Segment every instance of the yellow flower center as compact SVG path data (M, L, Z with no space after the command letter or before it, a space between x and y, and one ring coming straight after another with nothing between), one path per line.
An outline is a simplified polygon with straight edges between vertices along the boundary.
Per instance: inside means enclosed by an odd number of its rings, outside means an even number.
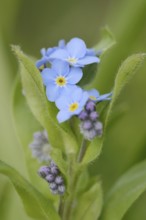
M75 64L77 61L77 59L73 57L70 57L66 60L71 64Z
M94 96L90 96L89 98L94 101L96 101L96 97Z
M66 85L67 82L65 77L63 76L58 76L55 81L57 86L58 86L62 87Z
M78 109L79 105L77 102L73 102L75 103L70 104L69 109L70 112L73 112Z

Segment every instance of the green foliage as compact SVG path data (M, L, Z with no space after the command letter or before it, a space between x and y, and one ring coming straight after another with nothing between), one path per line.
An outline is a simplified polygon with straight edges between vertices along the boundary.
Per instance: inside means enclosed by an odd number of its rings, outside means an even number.
M38 191L25 179L14 169L8 165L1 161L0 162L0 172L8 177L9 177L15 188L22 200L26 211L29 216L35 219L40 220L44 219L45 220L59 220L60 218L54 208L51 201L42 196L42 194Z
M99 52L99 56L101 60L102 58L102 57L116 42L112 33L108 27L106 27L102 29L102 34L101 39L98 44L94 46L95 51ZM85 67L84 66L83 73L84 73L83 77L79 83L77 84L82 87L87 85L93 82L96 77L98 66L101 64L93 63L95 64L91 64Z
M63 149L64 147L68 153L74 152L77 148L77 144L75 139L68 125L67 124L61 127L58 123L56 119L57 110L54 104L48 102L46 98L42 81L41 76L39 70L35 67L34 62L32 62L30 58L23 54L19 47L14 47L13 45L13 49L19 61L20 65L20 70L23 88L26 95L26 98L29 106L34 115L40 123L48 132L49 139L53 147L59 148Z
M94 79L96 75L97 71L98 64L96 63L92 64L91 64L85 67L84 66L83 73L84 73L83 77L79 83L77 84L82 87L87 85L91 83Z
M100 219L105 220L121 220L125 213L136 200L146 189L146 161L144 161L134 166L121 177L119 179L112 188L108 194L105 203L102 218Z
M44 195L50 195L48 196L53 198L51 193L49 194L48 187L46 183L41 179L37 173L37 171L39 168L41 164L39 164L36 158L32 158L32 153L30 147L29 149L29 144L32 142L33 138L33 133L37 131L43 130L43 129L33 116L26 102L25 96L23 95L22 94L22 87L20 83L20 77L17 77L14 89L13 96L13 112L14 122L16 130L17 135L24 152L26 163L27 168L29 175L30 178L34 186L35 186L40 189L40 191L44 193Z
M122 60L131 54L141 51L146 51L145 37L146 33L145 23L146 19L146 0L108 1L98 1L86 2L83 6L82 1L71 2L67 1L62 2L58 1L59 7L56 8L56 2L47 2L43 5L41 1L13 0L9 2L9 0L2 0L1 5L0 22L2 27L0 40L5 50L1 50L1 93L1 153L0 151L1 158L12 163L16 166L19 165L19 170L25 175L23 164L21 151L18 152L18 145L11 127L11 119L9 115L9 96L11 93L11 84L16 73L16 69L10 54L9 45L13 41L20 42L27 51L38 56L38 50L43 46L47 47L54 45L61 38L68 39L72 37L74 33L80 36L84 36L91 45L96 41L96 37L97 29L105 23L109 23L117 39L118 44L107 53L103 58L99 67L98 76L94 78L93 70L89 70L92 74L92 81L95 88L102 92L109 92L112 86L115 73ZM97 165L95 161L91 168L94 172L99 172L105 181L104 185L104 190L109 187L117 176L131 164L145 157L145 132L146 128L144 120L146 108L145 99L145 81L146 79L145 68L143 68L140 74L132 84L120 95L120 100L115 99L106 122L108 129L104 135L108 139L104 146L104 151ZM26 147L35 128L35 124L33 124L32 116L26 104L20 106L21 111L24 106L24 111L22 115L19 111L19 105L18 102L16 106L17 127L23 136ZM20 207L20 213L17 215L19 211L17 205L9 207L9 203L15 203L15 194L12 199L5 204L5 209L9 216L4 220L15 219L23 219L27 219ZM143 214L142 209L135 206L129 210L133 213L137 213L136 216L132 215L124 216L123 220L135 220L139 219L144 220L146 217L145 208L143 204ZM84 161L88 156L87 163L94 158L94 152L97 150L94 145L93 148L88 147L87 151L90 156L90 150L94 150L91 157L86 153ZM23 134L24 130L18 127L19 120L31 134ZM30 171L36 168L28 164L31 160L27 160L26 163ZM112 37L109 33L109 37L102 41L104 46ZM137 202L145 204L145 196ZM11 157L12 151L16 155L15 160ZM101 42L96 49L103 49ZM126 106L122 112L122 119L121 116L121 106ZM0 211L0 219L3 219L3 213ZM73 20L76 25L70 25ZM125 132L130 130L125 138ZM28 113L29 115L30 123L28 123ZM86 79L87 85L90 79ZM62 157L58 164L62 163ZM61 169L65 173L65 167ZM39 123L35 122L38 127L39 129ZM63 137L61 143L65 142ZM57 161L57 156L53 156ZM25 152L28 158L28 152ZM97 142L96 146L100 146ZM34 159L31 163L35 163ZM15 91L20 93L20 90ZM67 126L63 125L64 129ZM63 143L61 148L64 148ZM54 155L59 155L58 152ZM135 122L136 126L133 126Z
M103 139L98 137L96 137L88 146L84 157L82 161L82 164L87 164L94 160L99 156L101 152L102 144Z
M8 182L4 181L3 180L1 177L3 176L0 176L0 214L1 219L6 219L8 211L7 211L10 206L10 200L11 186ZM6 206L7 204L7 208Z
M129 57L124 61L119 70L116 77L115 82L115 83L113 91L112 100L111 100L109 108L107 114L105 124L106 127L110 118L112 111L113 108L117 99L119 96L122 90L126 85L129 81L134 75L138 69L142 64L146 56L146 54L142 53L143 54L136 54Z
M86 220L92 219L93 220L97 220L100 214L102 206L103 201L102 198L102 191L101 184L98 180L97 182L97 178L93 178L95 179L93 180L90 179L90 185L83 193L78 196L76 203L76 207L74 211L72 219L79 220L83 219ZM81 189L81 186L80 187Z
M103 56L105 52L113 46L116 42L114 37L112 33L108 27L106 25L106 27L102 29L102 34L101 39L98 44L94 46L94 49L97 51L101 52L101 56Z
M112 99L111 101L105 117L105 122L104 127L106 128L112 113L112 110L116 101L122 90L126 85L129 81L134 75L143 62L145 57L146 57L146 54L137 54L131 56L124 61L119 70L117 76L115 80L115 83L113 91ZM84 158L83 159L82 163L85 164L90 162L93 160L94 160L100 155L102 147L103 141L104 140L103 138L99 138L97 137L90 143L88 147ZM104 137L106 135L105 131L104 133Z

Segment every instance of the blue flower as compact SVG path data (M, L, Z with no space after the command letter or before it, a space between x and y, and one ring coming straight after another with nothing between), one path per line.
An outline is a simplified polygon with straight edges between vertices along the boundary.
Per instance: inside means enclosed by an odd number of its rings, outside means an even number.
M43 70L41 74L43 79L43 82L46 87L46 92L48 100L54 102L52 101L56 101L62 93L62 92L66 92L71 88L73 87L74 89L76 88L75 84L79 82L82 77L82 72L80 68L69 67L68 63L60 61L61 60L54 60L52 63L52 67L50 68L46 68Z
M57 47L47 48L49 49L42 48L40 52L41 52L42 58L36 62L36 67L39 68L42 66L47 64L47 63L52 61L52 59L50 57L51 54L59 48L62 49L65 47L65 42L64 40L60 40L58 43L58 46Z
M89 95L89 98L94 101L97 102L99 102L107 100L111 100L112 92L102 95L100 95L98 91L96 89L92 89L92 90L87 91Z
M51 53L50 58L55 59L59 59L68 62L71 66L78 67L83 67L86 65L93 63L97 63L100 61L98 57L96 57L93 51L93 50L86 48L86 43L85 45L84 41L79 38L73 38L68 42L64 48L65 49L58 49Z
M86 55L91 56L96 56L96 51L92 48L87 48L86 51Z
M83 109L86 103L89 98L89 96L87 92L78 87L75 88L77 89L72 89L67 93L63 95L58 99L57 99L55 103L56 103L57 108L60 110L57 116L59 123L61 123L67 120L74 115L78 115Z

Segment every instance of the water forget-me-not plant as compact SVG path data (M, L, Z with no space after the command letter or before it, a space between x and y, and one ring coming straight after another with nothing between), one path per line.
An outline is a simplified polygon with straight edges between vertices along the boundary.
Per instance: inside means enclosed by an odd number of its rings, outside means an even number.
M89 98L90 93L92 93L102 101L111 99L109 97L111 93L104 95L103 94L103 98L99 96L98 90L93 89L88 92L86 92L78 86L74 86L84 77L83 70L84 66L94 63L99 63L100 61L93 49L87 49L87 48L83 40L78 38L72 38L67 44L62 47L64 48L57 47L53 47L55 48L48 57L51 58L50 64L52 68L46 68L48 62L49 64L49 58L46 62L46 58L42 58L43 62L43 69L41 72L43 82L46 87L46 94L49 101L54 101L57 107L60 111L57 116L58 122L63 122L68 119L73 115L77 115L81 112ZM38 60L35 66L38 66ZM87 74L92 74L91 72Z
M122 176L108 194L103 195L102 177L90 175L89 168L93 166L93 161L98 159L107 134L109 125L113 117L111 117L116 101L124 87L134 74L145 58L145 54L137 54L130 57L124 61L116 76L115 82L113 86L110 90L107 89L105 83L99 80L100 74L99 75L100 66L104 65L104 55L115 43L114 38L108 28L105 28L103 37L99 43L92 48L88 48L83 40L77 37L73 38L68 42L61 40L57 46L41 50L42 57L36 61L23 53L18 46L13 46L13 50L19 61L20 67L21 83L19 76L16 82L14 92L13 110L16 127L24 150L27 163L28 173L30 178L26 179L13 168L0 160L0 172L8 176L22 199L27 214L32 218L38 220L98 220L121 220L128 209L138 197L146 188L146 176L144 170L146 170L146 162L140 163ZM99 82L104 85L101 93L98 89ZM22 95L22 88L25 92L25 96ZM131 185L136 188L131 190Z

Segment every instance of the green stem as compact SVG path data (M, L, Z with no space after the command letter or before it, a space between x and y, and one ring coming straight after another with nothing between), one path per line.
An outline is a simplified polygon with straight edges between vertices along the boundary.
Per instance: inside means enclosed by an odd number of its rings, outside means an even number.
M62 196L60 196L60 200L58 212L61 218L62 216L63 218L64 205L64 197Z
M72 208L75 194L77 193L75 193L76 191L76 187L77 183L78 175L75 175L72 182L71 187L71 194L67 200L66 203L65 218L63 219L68 220L70 220L72 212Z
M79 170L74 169L73 167L76 166L75 161L73 163L73 159L72 161L70 161L69 173L71 178L70 183L70 188L71 194L67 200L66 203L66 207L64 215L64 219L66 220L70 220L71 217L73 204L76 193L76 189L78 181L79 173L80 175ZM80 149L77 160L77 163L80 163L82 160L85 154L87 147L87 141L84 139L83 139Z
M81 147L79 153L77 161L79 164L81 162L85 154L87 147L87 141L84 139L83 139Z

